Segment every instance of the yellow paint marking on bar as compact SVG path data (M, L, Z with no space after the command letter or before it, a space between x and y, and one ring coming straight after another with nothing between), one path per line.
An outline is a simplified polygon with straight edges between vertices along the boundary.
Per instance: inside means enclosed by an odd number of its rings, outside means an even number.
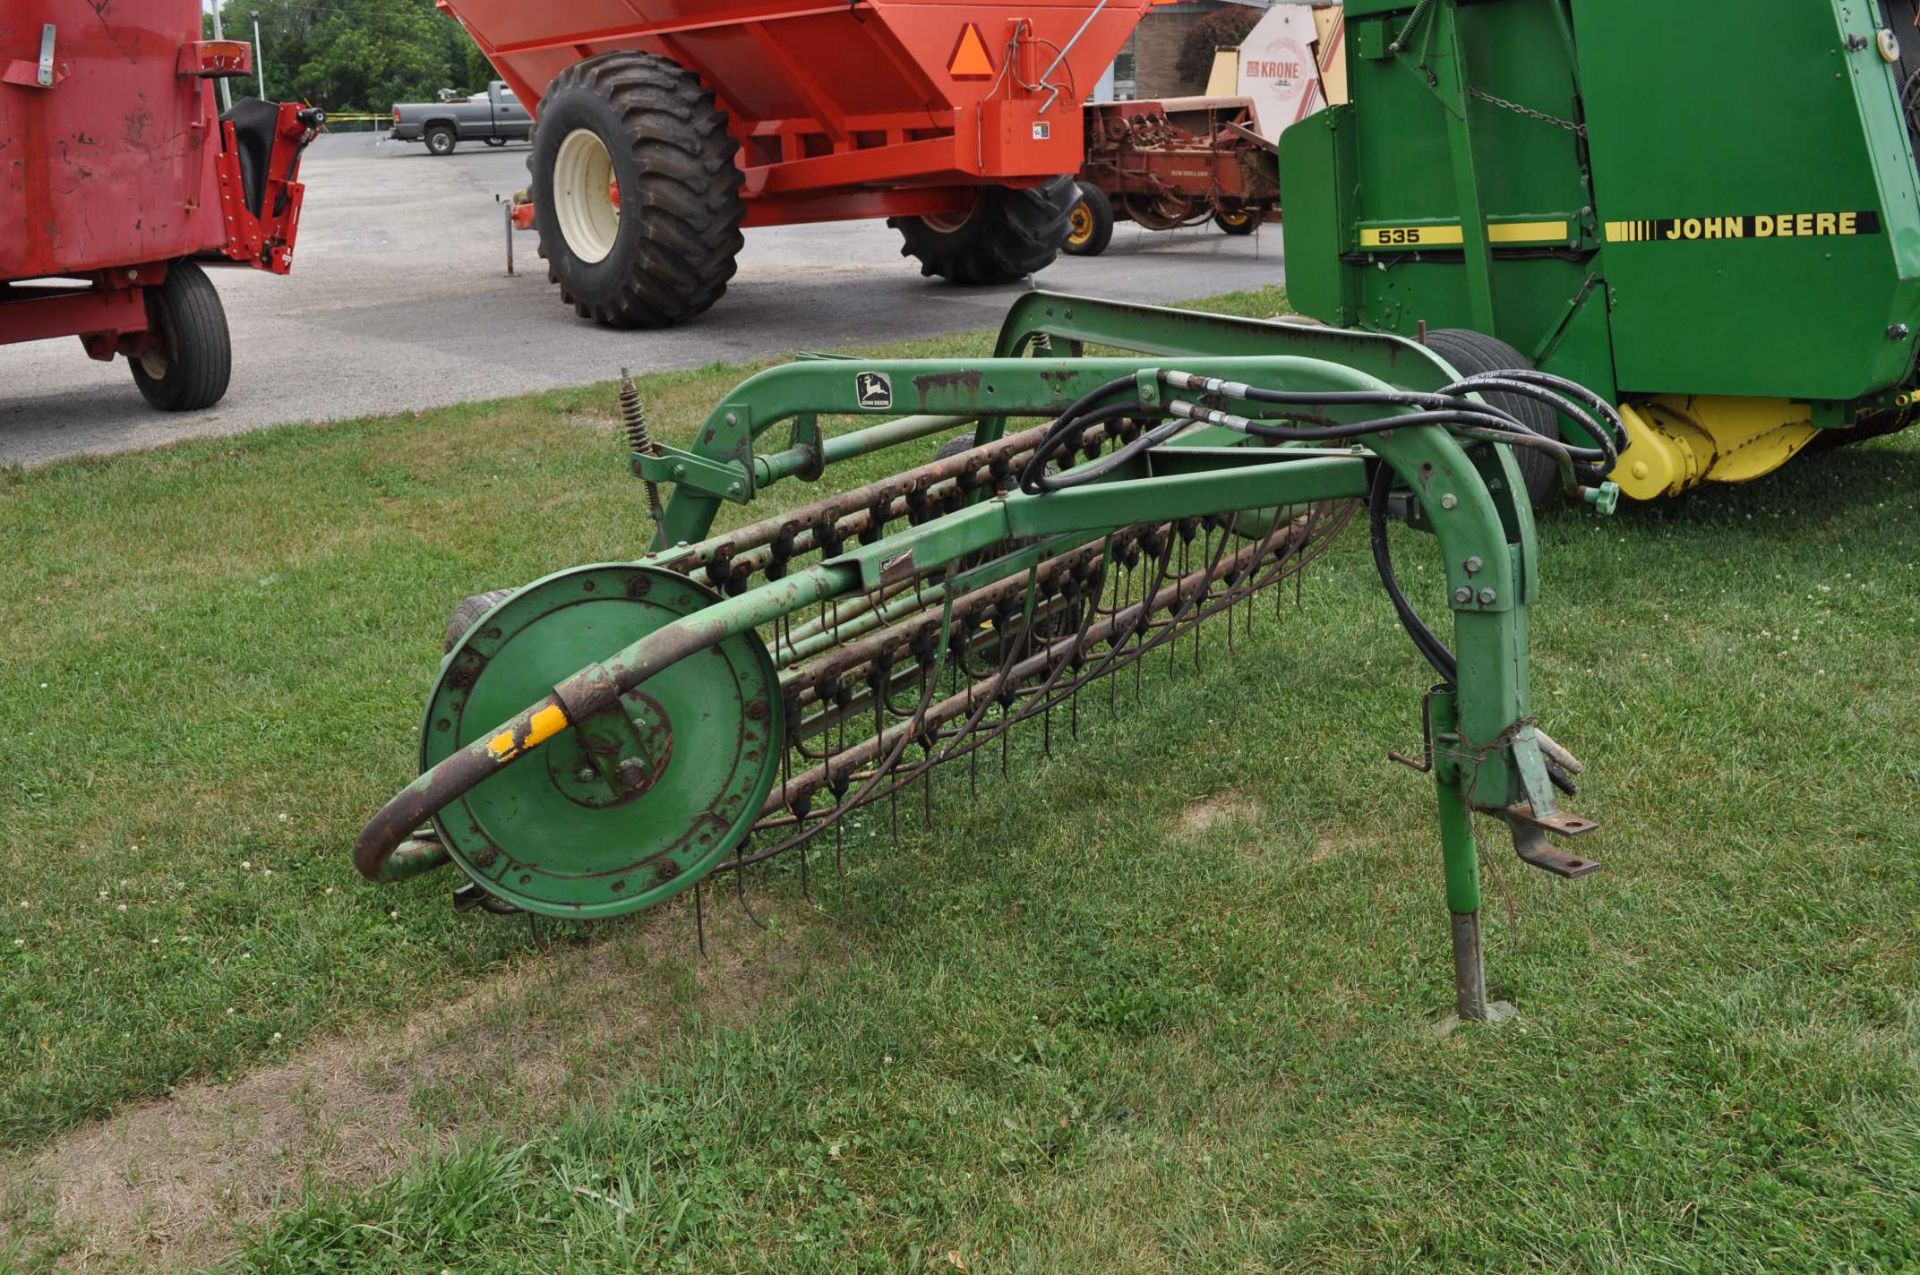
M551 705L535 713L532 717L525 747L531 748L556 735L570 724L564 710L556 705Z

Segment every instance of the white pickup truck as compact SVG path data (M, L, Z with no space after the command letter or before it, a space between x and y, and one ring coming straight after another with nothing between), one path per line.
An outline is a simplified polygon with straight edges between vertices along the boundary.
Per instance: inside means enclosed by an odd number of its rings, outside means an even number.
M533 123L531 115L504 81L493 81L485 92L472 94L464 99L443 92L441 102L397 105L392 110L391 140L423 142L433 156L451 155L460 141L483 141L492 147L529 139Z

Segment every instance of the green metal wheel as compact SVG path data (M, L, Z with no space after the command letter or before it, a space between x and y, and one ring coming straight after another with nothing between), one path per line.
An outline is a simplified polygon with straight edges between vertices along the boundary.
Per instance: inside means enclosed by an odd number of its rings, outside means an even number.
M528 911L556 917L608 917L652 906L698 880L746 838L778 773L782 730L777 674L763 643L749 633L728 639L672 666L621 698L619 708L573 726L441 810L434 822L451 857L487 891ZM422 729L421 765L431 767L552 692L555 684L636 640L714 605L718 595L676 573L628 565L596 565L561 572L521 589L482 616L450 652L430 699Z

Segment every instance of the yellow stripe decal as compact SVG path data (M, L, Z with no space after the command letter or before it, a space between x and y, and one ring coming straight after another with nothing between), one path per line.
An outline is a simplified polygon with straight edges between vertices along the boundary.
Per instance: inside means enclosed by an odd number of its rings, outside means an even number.
M550 705L532 714L524 739L517 741L511 729L499 733L488 741L487 748L498 763L504 764L522 751L535 747L567 728L570 723L564 711L558 706Z
M1535 221L1493 224L1488 227L1489 241L1495 244L1537 243L1566 243L1570 238L1568 224L1564 221Z

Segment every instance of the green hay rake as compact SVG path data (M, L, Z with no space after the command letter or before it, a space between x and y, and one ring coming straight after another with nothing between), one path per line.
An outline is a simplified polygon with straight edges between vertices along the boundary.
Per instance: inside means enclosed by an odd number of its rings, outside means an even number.
M1621 426L1606 402L1567 382L1529 371L1462 377L1425 346L1395 337L1030 293L1009 314L992 359L910 362L807 357L750 377L713 410L688 450L654 443L630 387L622 394L633 468L658 522L652 552L635 562L585 565L461 604L422 725L421 776L369 821L354 848L356 867L373 881L396 881L453 861L465 875L456 903L563 918L607 918L659 904L714 875L806 850L811 842L947 762L970 762L1019 724L1075 708L1082 690L1188 638L1299 572L1350 520L1365 518L1394 608L1441 680L1425 697L1425 755L1398 759L1435 778L1460 1017L1487 1019L1474 811L1504 822L1523 861L1571 878L1598 866L1551 843L1594 828L1557 805L1580 764L1537 726L1529 705L1526 613L1539 585L1534 526L1512 451L1545 452L1568 487L1609 509L1616 489L1575 485L1613 463ZM711 530L724 501L744 504L782 480L818 481L840 461L970 428L931 463L717 535ZM1457 654L1426 626L1397 585L1386 544L1393 518L1433 534L1443 555ZM823 417L877 417L878 423L829 433ZM1558 431L1522 423L1546 409ZM784 448L757 446L784 426Z

